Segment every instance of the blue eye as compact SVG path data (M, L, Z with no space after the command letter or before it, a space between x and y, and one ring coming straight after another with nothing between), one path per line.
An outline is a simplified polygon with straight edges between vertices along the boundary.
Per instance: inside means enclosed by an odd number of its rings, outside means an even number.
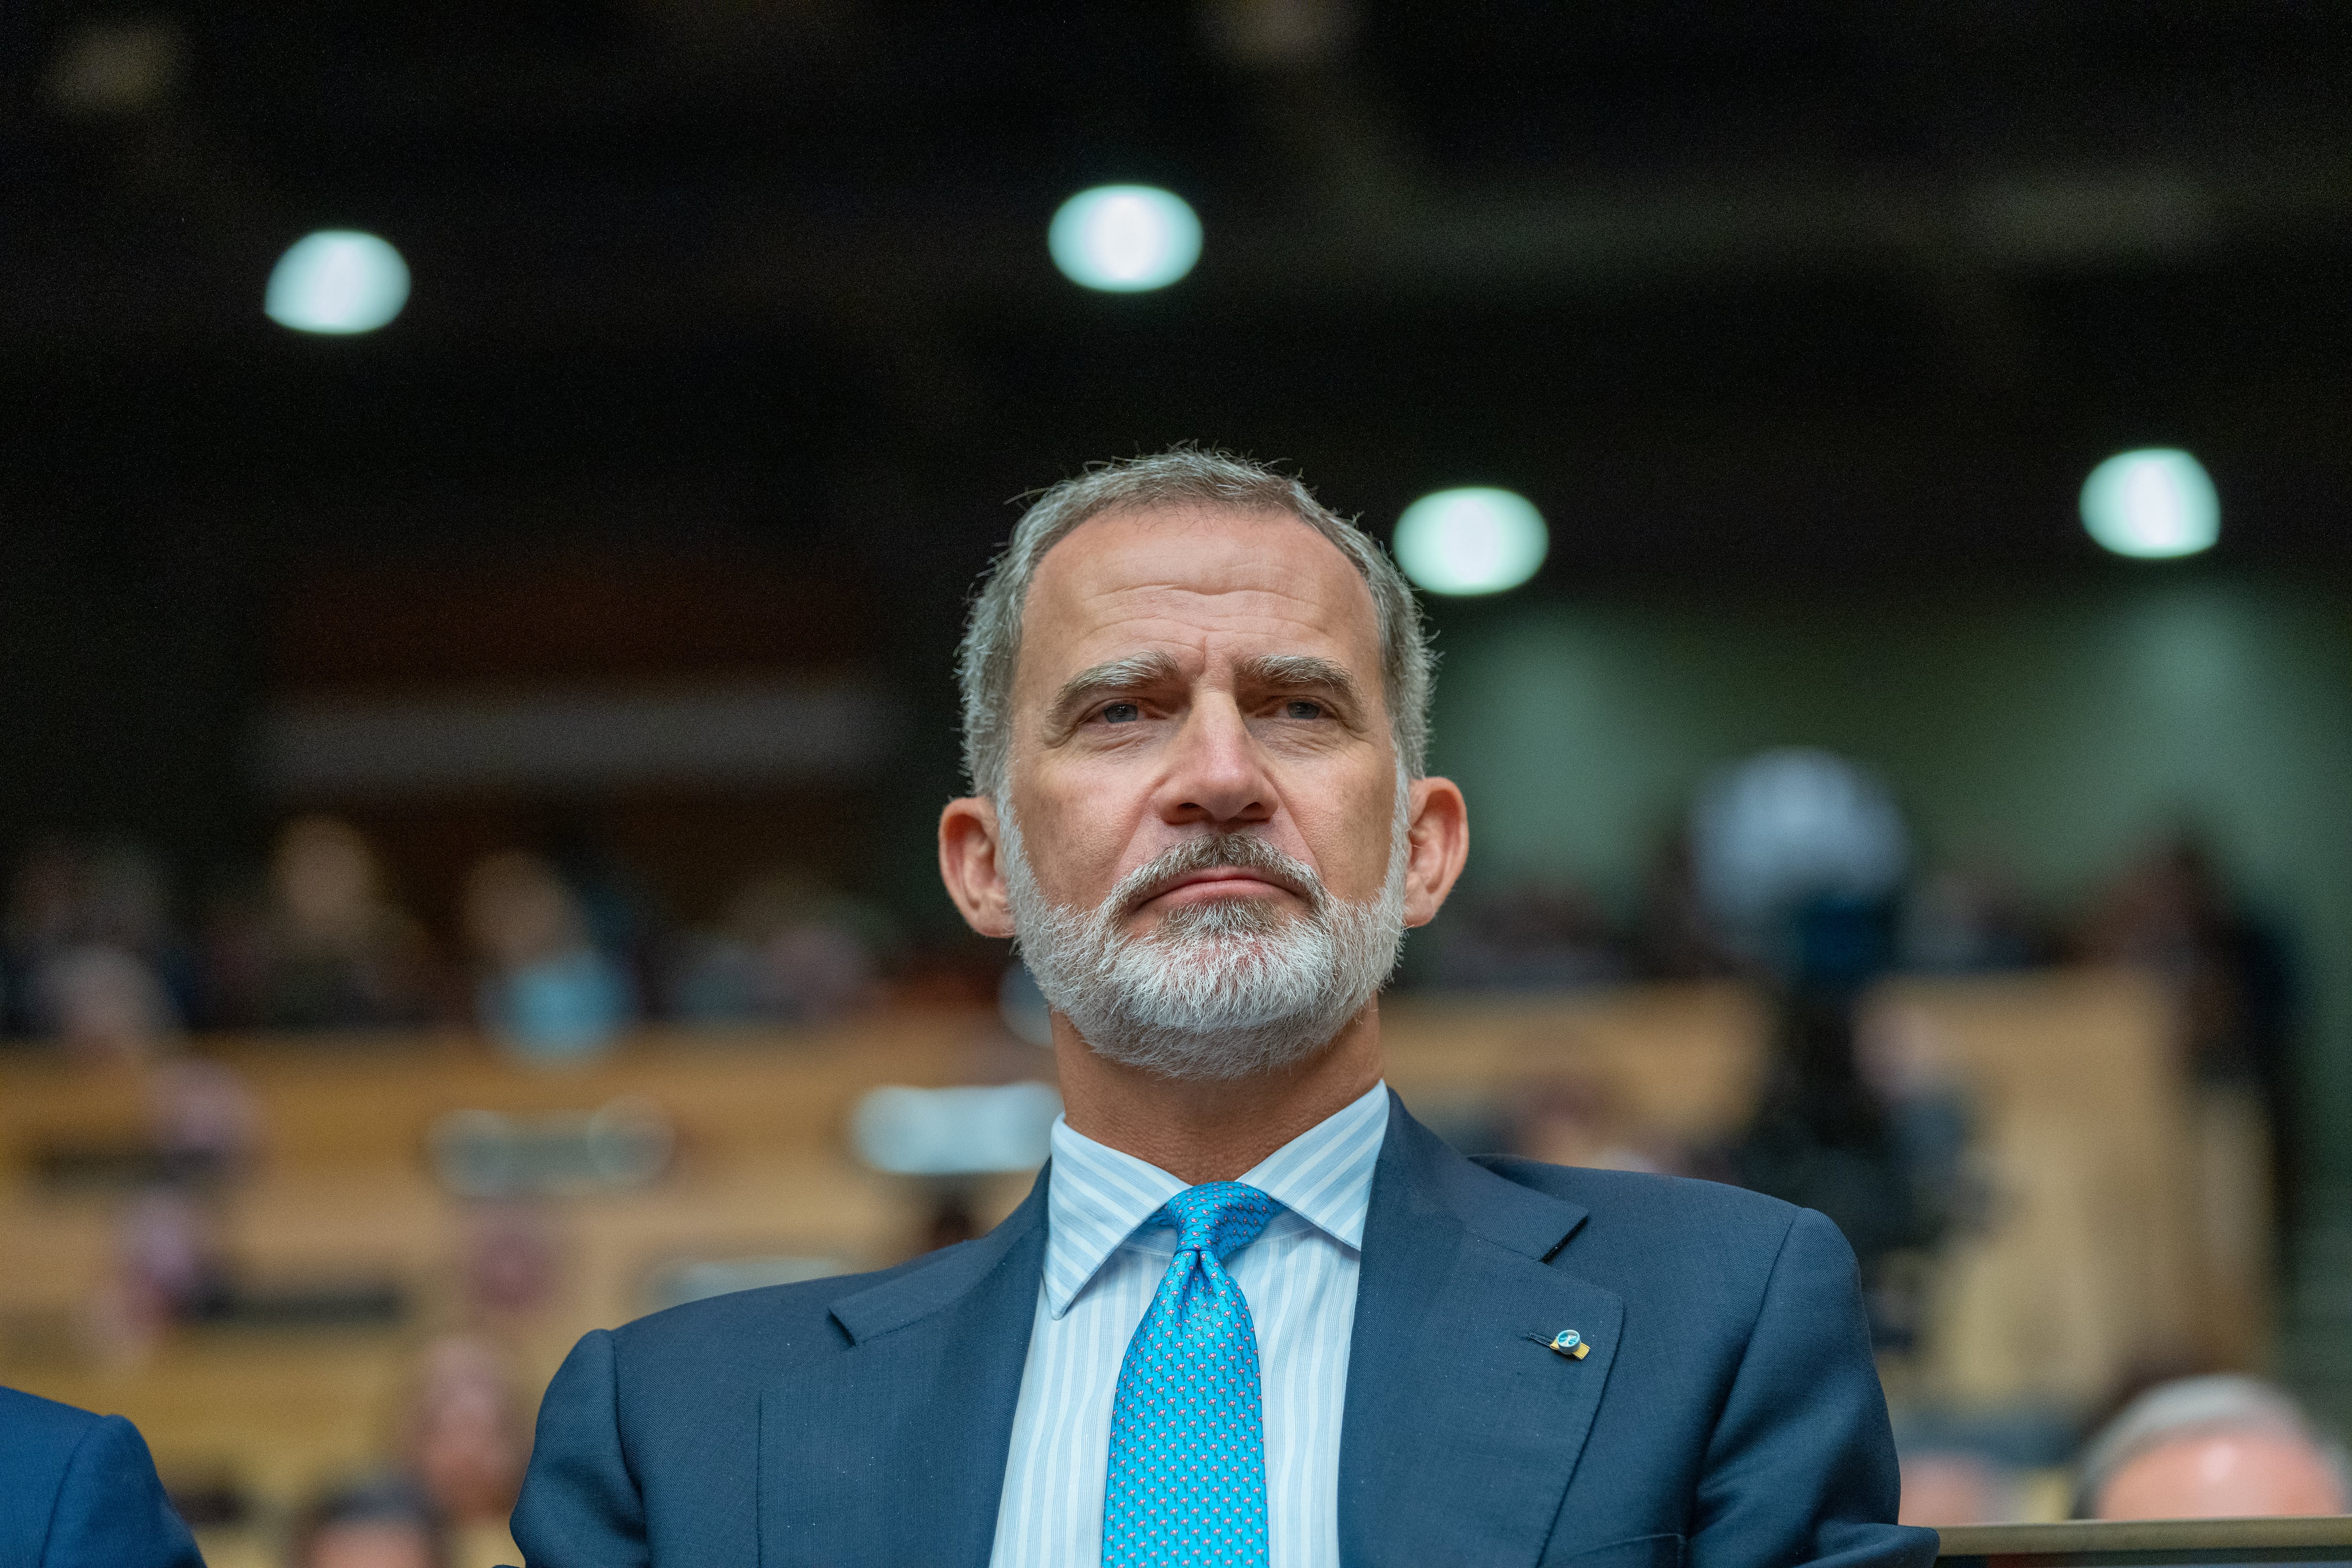
M1321 704L1307 700L1292 700L1285 704L1285 716L1292 720L1309 721L1320 718L1325 714Z
M1102 709L1099 716L1106 723L1118 724L1134 722L1141 717L1139 706L1133 702L1120 701L1108 704Z

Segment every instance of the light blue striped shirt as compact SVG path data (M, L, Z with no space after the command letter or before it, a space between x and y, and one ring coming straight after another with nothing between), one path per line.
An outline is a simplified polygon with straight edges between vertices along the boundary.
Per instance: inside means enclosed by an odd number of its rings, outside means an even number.
M1009 1451L992 1562L994 1568L1096 1568L1099 1563L1111 1407L1125 1352L1173 1255L1174 1231L1143 1223L1186 1183L1141 1160L1089 1140L1057 1120L1053 1129L1047 1251ZM1285 1205L1258 1238L1226 1262L1249 1305L1258 1341L1268 1498L1269 1568L1337 1568L1339 1441L1362 1240L1375 1163L1388 1126L1388 1097L1384 1082L1273 1153L1240 1179Z

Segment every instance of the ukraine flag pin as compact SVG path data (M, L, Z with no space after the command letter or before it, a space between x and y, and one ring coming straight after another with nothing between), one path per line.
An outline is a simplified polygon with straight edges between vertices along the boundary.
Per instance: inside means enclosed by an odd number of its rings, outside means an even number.
M1561 1331L1549 1342L1551 1349L1557 1352L1573 1359L1581 1360L1589 1354L1590 1348L1577 1330L1569 1329Z

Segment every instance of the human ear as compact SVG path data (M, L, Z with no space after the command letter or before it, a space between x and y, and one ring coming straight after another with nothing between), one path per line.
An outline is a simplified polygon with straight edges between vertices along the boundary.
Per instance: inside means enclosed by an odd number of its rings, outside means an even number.
M982 795L954 799L944 807L939 827L939 848L941 877L950 896L969 925L982 936L1008 939L1013 932L1008 893L998 852L996 812L992 802Z
M1449 779L1432 777L1410 782L1404 922L1409 928L1425 925L1435 916L1460 875L1466 861L1468 840L1466 803L1461 790Z

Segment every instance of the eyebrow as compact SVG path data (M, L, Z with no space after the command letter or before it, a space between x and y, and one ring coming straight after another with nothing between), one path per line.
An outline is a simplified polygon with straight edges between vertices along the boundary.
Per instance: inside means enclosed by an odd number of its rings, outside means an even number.
M1182 677L1174 658L1163 652L1138 654L1089 668L1065 682L1046 712L1049 731L1069 730L1078 713L1108 695L1181 682ZM1363 703L1358 684L1343 665L1310 655L1262 655L1241 661L1236 672L1243 683L1284 689L1323 689L1334 694L1343 708L1360 712Z
M1084 669L1064 683L1048 710L1049 725L1055 729L1066 728L1074 713L1104 695L1178 680L1180 676L1174 658L1164 653L1154 652L1130 656Z
M1239 673L1244 680L1264 686L1290 689L1322 689L1331 692L1346 705L1360 710L1363 702L1356 681L1345 668L1331 660L1307 655L1265 655L1247 659L1241 664Z

